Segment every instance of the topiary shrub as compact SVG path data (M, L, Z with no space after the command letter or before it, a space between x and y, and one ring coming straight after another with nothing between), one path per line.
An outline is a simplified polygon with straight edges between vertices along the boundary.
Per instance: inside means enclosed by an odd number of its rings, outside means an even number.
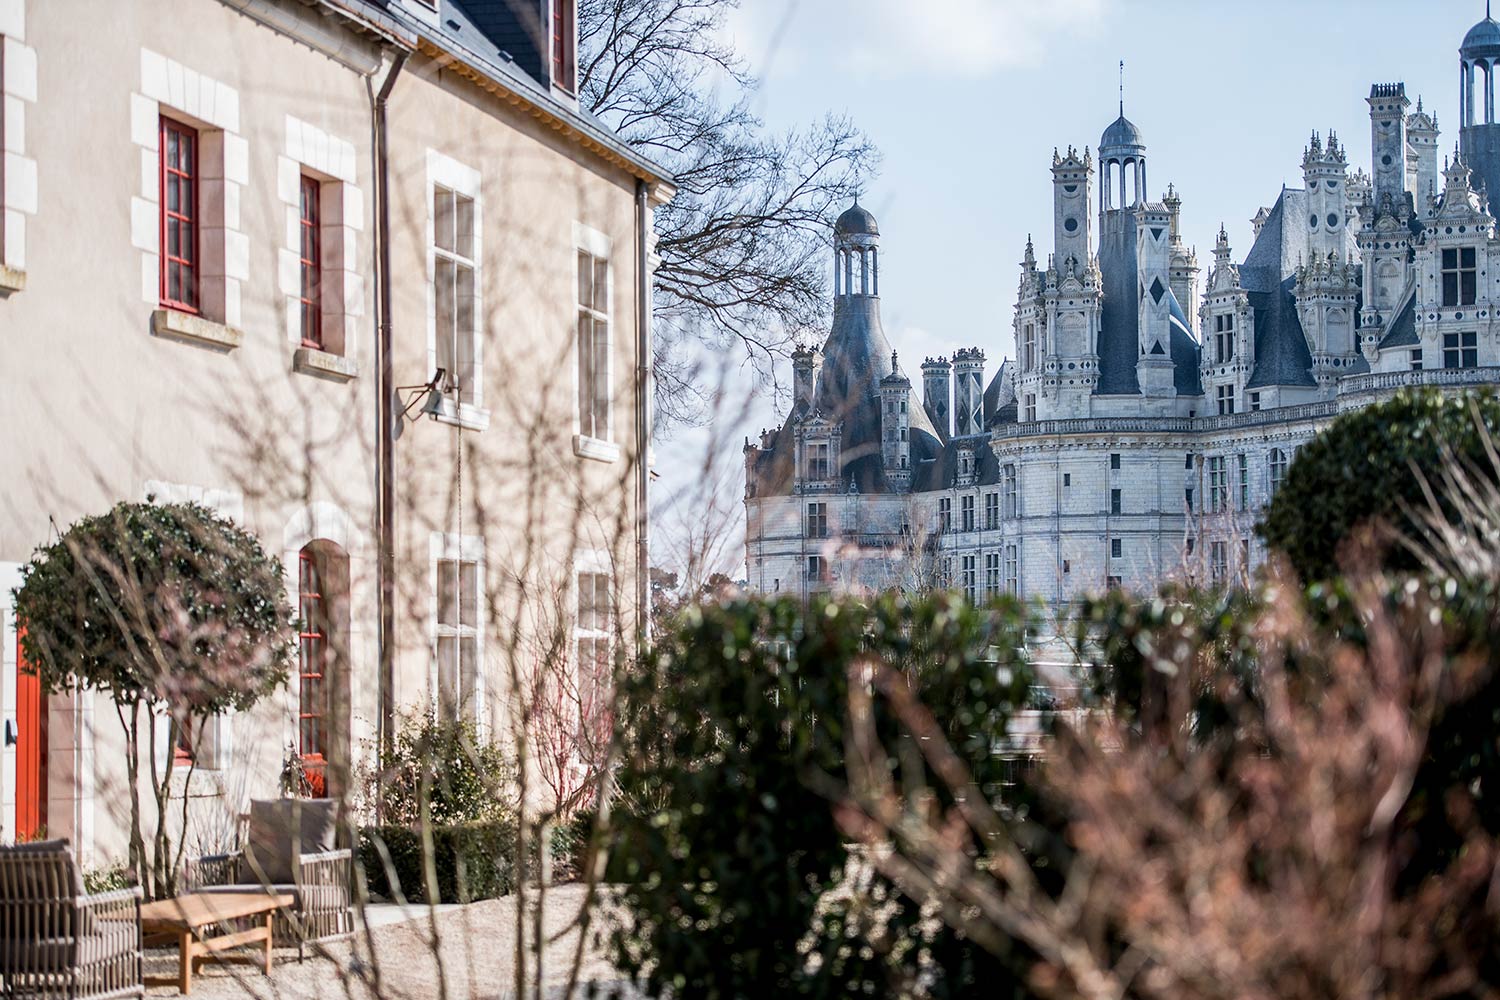
M1284 554L1298 574L1306 581L1326 580L1340 573L1340 548L1362 526L1385 525L1384 565L1390 569L1410 571L1420 569L1418 558L1404 546L1390 544L1390 532L1415 533L1409 512L1428 507L1422 489L1422 476L1437 490L1446 461L1454 459L1480 474L1493 477L1496 471L1485 452L1485 430L1500 430L1500 399L1488 390L1449 396L1432 389L1401 392L1387 401L1338 417L1327 429L1299 451L1257 531L1270 546Z
M919 980L928 997L1024 995L1022 962L1003 962L944 929L852 859L829 795L842 781L850 669L867 656L899 669L938 718L986 793L998 798L1005 764L995 752L1012 712L1026 697L1032 674L1022 649L1028 616L1015 601L980 610L946 594L921 600L827 601L805 606L793 600L750 600L686 609L635 672L620 681L625 748L618 780L621 801L634 808L611 816L609 879L619 879L621 919L611 934L612 960L651 996L909 996ZM893 720L882 717L877 725L888 746L900 745Z
M423 832L420 828L392 825L363 828L360 835L359 856L369 892L382 897L417 902L462 903L508 895L514 888L513 860L516 832L513 822L502 821L431 826L431 886Z
M514 770L502 746L485 738L471 719L445 721L428 712L404 720L389 748L378 753L375 767L361 774L362 795L366 809L376 814L381 824L415 826L425 821L439 826L505 820L513 815Z
M120 503L107 513L76 521L56 542L36 549L13 596L25 659L48 692L95 691L111 698L124 733L130 816L129 866L150 899L174 895L183 844L172 844L168 807L176 754L165 754L165 767L150 769L149 780L142 781L141 762L149 759L162 726L167 747L191 743L203 720L216 713L247 709L285 683L297 644L279 561L265 553L253 535L198 503L160 504ZM138 788L149 788L155 805L153 848L146 850Z

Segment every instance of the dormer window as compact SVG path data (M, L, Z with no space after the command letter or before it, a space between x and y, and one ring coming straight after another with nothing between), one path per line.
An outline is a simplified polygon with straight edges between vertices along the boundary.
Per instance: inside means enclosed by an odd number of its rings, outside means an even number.
M1214 338L1216 363L1223 364L1234 359L1233 327L1234 318L1232 314L1228 314L1214 317Z
M551 0L552 13L551 24L552 28L551 49L551 78L553 85L571 94L576 92L576 0Z
M1471 247L1442 249L1442 303L1444 307L1475 304L1477 286L1476 271L1476 250Z
M821 481L829 479L829 444L820 442L807 444L807 479L814 481Z

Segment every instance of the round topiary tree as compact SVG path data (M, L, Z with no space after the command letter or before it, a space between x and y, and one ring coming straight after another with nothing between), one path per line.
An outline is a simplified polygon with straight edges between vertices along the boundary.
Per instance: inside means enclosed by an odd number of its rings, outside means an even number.
M1299 452L1257 530L1270 547L1283 553L1300 576L1311 583L1339 575L1341 547L1360 529L1368 526L1384 533L1383 565L1394 570L1419 570L1418 556L1403 545L1389 544L1397 533L1409 536L1419 533L1412 513L1428 509L1423 482L1433 490L1441 504L1452 505L1441 490L1445 469L1456 467L1493 479L1497 471L1486 450L1495 429L1500 428L1500 399L1490 390L1448 396L1432 389L1400 392L1387 401L1343 415Z
M14 594L24 656L46 691L90 690L110 697L124 732L131 822L128 864L150 899L173 893L182 846L174 853L169 831L168 808L176 754L168 752L162 765L155 756L160 726L166 726L167 747L177 748L183 736L203 731L193 724L223 711L246 709L284 683L296 648L294 616L286 599L280 562L265 553L254 536L199 504L121 503L107 513L77 521L56 541L35 551ZM153 847L148 866L139 793L143 751L149 768L155 811Z

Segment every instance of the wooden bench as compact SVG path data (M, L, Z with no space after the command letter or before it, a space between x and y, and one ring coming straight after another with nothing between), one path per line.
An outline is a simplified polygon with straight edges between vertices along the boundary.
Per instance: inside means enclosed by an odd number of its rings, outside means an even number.
M275 914L292 906L294 902L292 895L261 892L217 893L195 893L142 905L140 912L140 927L146 946L176 941L179 951L179 972L177 977L146 977L145 985L176 985L182 994L191 993L192 977L196 966L208 958L228 949L259 944L263 953L264 971L269 976L272 966L272 924ZM256 961L258 956L221 957L221 960ZM237 928L235 924L260 917L253 926Z

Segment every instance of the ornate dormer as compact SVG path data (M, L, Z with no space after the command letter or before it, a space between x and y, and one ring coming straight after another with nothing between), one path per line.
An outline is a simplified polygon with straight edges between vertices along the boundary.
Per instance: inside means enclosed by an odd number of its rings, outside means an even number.
M1356 303L1359 290L1359 277L1355 265L1336 252L1323 257L1316 257L1296 269L1295 295L1299 316L1312 358L1312 373L1320 387L1330 391L1338 378L1346 374L1358 360L1360 344L1356 329Z
M1232 412L1238 409L1249 377L1254 367L1253 315L1246 292L1241 285L1239 267L1232 261L1232 251L1226 230L1222 224L1215 245L1215 260L1209 276L1200 313L1202 348L1200 356L1200 372L1209 405L1217 412Z
M1407 118L1407 135L1408 143L1407 160L1408 188L1413 194L1419 217L1425 217L1439 194L1437 164L1439 132L1436 115L1425 112L1422 99L1419 95L1416 110Z
M1309 144L1304 153L1303 170L1308 216L1306 229L1308 257L1323 258L1332 253L1344 253L1347 245L1348 214L1345 188L1347 160L1334 132L1330 131L1325 148L1317 132L1313 133Z

